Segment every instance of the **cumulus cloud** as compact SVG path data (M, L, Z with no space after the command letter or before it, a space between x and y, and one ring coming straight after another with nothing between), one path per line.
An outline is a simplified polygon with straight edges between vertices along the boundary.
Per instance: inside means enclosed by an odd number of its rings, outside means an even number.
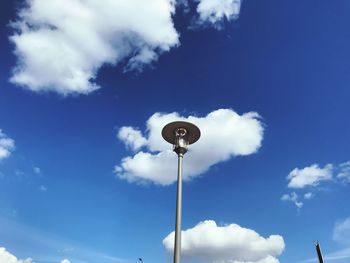
M63 263L69 263L71 262L67 259L64 259L60 262Z
M199 23L207 23L216 24L223 21L224 19L228 20L237 19L239 15L241 6L241 0L197 0L199 3L197 7L197 11L199 16Z
M350 217L336 223L333 230L333 240L341 244L350 245Z
M205 172L212 166L216 164L227 160L235 156L243 156L253 154L260 148L263 137L263 124L261 123L259 115L255 112L249 112L241 115L230 109L220 109L210 113L204 117L199 117L193 116L185 117L181 116L177 113L154 113L147 121L146 135L141 135L138 129L129 127L123 127L118 131L118 136L125 144L128 148L141 149L133 155L123 158L120 164L115 167L115 172L118 177L133 182L140 182L149 181L163 185L168 185L176 181L176 154L171 151L172 146L165 142L161 136L161 130L168 123L174 121L188 121L193 123L201 129L201 137L198 142L190 146L189 153L185 155L184 176L184 180L188 180Z
M71 94L88 94L100 88L96 80L99 69L104 65L113 65L122 64L124 71L136 70L141 71L144 66L157 60L159 55L179 45L179 34L175 28L172 18L175 14L176 9L190 9L186 0L154 0L150 1L138 0L107 0L103 1L95 0L82 1L78 0L25 0L23 7L18 10L17 19L11 23L13 30L10 40L14 45L14 53L17 57L17 64L14 68L10 81L13 83L33 91L53 91L64 95ZM198 24L216 25L224 20L231 20L237 18L240 12L241 0L191 0L198 3L197 8Z
M0 161L10 156L13 151L15 147L15 143L13 139L9 138L5 133L4 134L0 128Z
M337 183L341 182L346 183L350 183L350 161L338 164L328 164L321 168L318 164L314 164L307 167L301 169L297 168L291 171L287 177L288 183L288 188L301 189L308 187L314 187L319 185L321 181L330 181L332 180ZM305 196L306 199L311 199L307 197L313 197L312 193L306 193Z
M300 189L309 186L318 186L321 181L330 180L332 179L333 173L333 166L332 164L328 164L321 168L317 164L313 164L313 165L301 169L297 168L290 172L288 176L287 175L287 180L289 180L288 187L291 188L295 188Z
M154 0L150 1L136 0L107 0L103 1L93 0L82 1L78 0L25 0L26 5L18 13L18 18L12 25L14 32L10 39L15 46L15 53L18 59L17 65L13 71L12 82L34 91L50 90L63 94L69 94L74 93L87 94L99 88L95 81L97 72L104 64L114 65L126 61L128 69L139 69L144 65L156 60L159 54L166 51L179 44L179 36L173 24L172 17L175 11L175 0Z
M182 255L187 258L205 262L236 263L279 263L277 257L283 252L285 245L282 235L272 235L266 238L263 237L253 230L242 227L236 224L218 226L215 221L207 220L198 224L193 228L182 231ZM174 231L163 240L163 244L168 252L172 254L174 243Z
M288 201L293 202L296 206L297 208L301 208L303 206L303 202L299 201L298 195L294 192L293 192L289 194L284 194L281 198L282 201Z
M30 258L24 259L19 259L15 256L9 252L3 247L0 247L0 263L31 263L34 261Z

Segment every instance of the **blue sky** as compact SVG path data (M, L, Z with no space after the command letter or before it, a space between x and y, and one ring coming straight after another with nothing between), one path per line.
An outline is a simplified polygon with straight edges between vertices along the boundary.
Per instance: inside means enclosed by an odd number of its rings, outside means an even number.
M140 256L146 262L171 262L171 233L174 229L176 156L162 138L160 132L162 126L172 120L189 120L197 124L202 131L202 137L185 156L185 176L183 204L183 262L275 263L316 262L314 241L320 241L326 262L345 263L350 259L350 157L349 153L350 45L349 16L350 4L347 0L329 1L321 0L299 1L291 0L241 1L195 0L186 1L154 0L152 4L141 1L71 1L18 0L1 2L0 149L0 263L137 262Z

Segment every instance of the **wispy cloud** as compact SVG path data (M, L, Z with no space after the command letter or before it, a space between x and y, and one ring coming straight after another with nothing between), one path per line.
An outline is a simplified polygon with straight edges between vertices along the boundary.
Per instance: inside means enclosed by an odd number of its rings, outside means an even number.
M350 242L350 217L347 217L347 218L340 220L337 221L334 225L332 237L334 241L345 248L339 250L334 252L328 253L323 256L325 262L331 261L344 262L346 261L341 261L347 259L347 263L349 258L350 260L350 246L349 248ZM301 261L306 263L309 262L317 262L319 261L315 258L311 258L313 259L308 259Z
M337 221L335 224L333 231L333 240L337 242L338 243L345 245L350 245L350 217Z
M295 204L298 209L299 207L299 209L303 206L303 202L300 201L298 195L294 192L293 192L289 194L284 194L281 198L282 201L289 201Z
M12 220L0 217L0 235L2 238L2 245L14 247L21 246L27 249L21 253L28 253L28 257L32 258L34 262L60 262L63 260L68 258L72 262L76 262L81 263L85 262L98 263L102 262L111 263L128 263L128 260L122 259L106 253L95 250L95 249L86 247L76 242L52 235L52 234L44 232L32 227L16 222ZM21 263L28 263L26 262L18 262Z
M328 182L332 182L340 184L345 184L350 183L350 161L335 165L337 164L328 164L322 167L318 164L313 164L309 166L302 168L296 168L291 171L286 178L288 182L287 187L292 189L296 191L303 191L307 190L307 192L302 193L300 199L297 192L292 192L289 194L284 194L281 199L283 201L292 201L299 209L305 204L301 201L302 196L304 200L309 200L315 197L315 192L321 184L325 184Z
M342 259L350 259L350 248L346 248L335 252L330 253L325 255L324 259L326 260L324 261L334 261Z
M308 200L313 198L314 196L314 194L310 192L308 192L304 194L304 198Z
M335 261L339 262L341 261L339 260L350 259L350 247L348 248L343 249L333 252L329 253L324 255L323 258L325 262L331 261ZM318 260L315 256L315 258L312 258L300 261L301 262L307 263L310 262L318 262ZM340 262L345 262L346 261L342 261ZM346 262L348 262L347 260Z
M33 169L34 173L39 175L40 173L41 175L41 169L38 167L33 167Z
M251 112L240 115L231 109L220 109L209 113L204 117L189 116L185 117L181 116L177 113L163 114L165 113L156 113L147 120L147 132L145 137L137 128L127 127L122 127L118 133L118 138L124 142L127 148L131 148L139 151L131 156L123 158L120 164L116 166L115 171L117 176L130 182L152 182L162 185L168 185L176 181L176 155L171 151L172 146L170 145L161 138L161 131L164 126L170 122L175 121L188 121L197 125L201 130L201 137L198 142L190 146L190 153L186 158L186 166L184 169L184 180L188 180L206 172L212 166L221 162L226 161L235 156L245 156L257 152L261 145L263 137L263 132L264 128L259 115L255 112Z
M4 159L9 157L14 150L15 148L15 144L14 140L9 137L0 129L0 161Z
M46 186L42 185L39 187L40 192L41 191L46 192L48 190Z
M345 162L339 165L339 171L336 178L345 183L350 183L350 161L346 162Z

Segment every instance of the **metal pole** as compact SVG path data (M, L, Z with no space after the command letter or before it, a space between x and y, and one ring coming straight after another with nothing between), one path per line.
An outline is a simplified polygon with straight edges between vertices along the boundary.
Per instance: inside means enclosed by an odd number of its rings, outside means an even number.
M317 241L316 245L316 249L319 262L319 263L323 263L323 260L321 250L320 245Z
M162 135L165 140L173 145L173 151L177 153L178 157L178 165L177 186L176 209L175 235L174 246L174 263L180 263L181 247L181 230L182 208L182 169L183 157L187 150L189 145L195 143L200 137L200 131L198 127L191 123L187 122L179 121L175 121L177 122L172 122L163 127L162 131Z
M179 152L178 157L178 168L177 189L176 210L175 236L174 249L174 263L179 263L180 261L181 247L181 228L182 208L182 172L183 154Z

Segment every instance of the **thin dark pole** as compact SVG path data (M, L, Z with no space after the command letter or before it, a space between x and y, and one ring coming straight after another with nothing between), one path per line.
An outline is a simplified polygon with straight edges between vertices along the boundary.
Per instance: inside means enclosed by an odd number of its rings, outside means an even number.
M319 262L320 263L324 263L323 260L321 250L320 245L317 241L316 245L316 249Z

